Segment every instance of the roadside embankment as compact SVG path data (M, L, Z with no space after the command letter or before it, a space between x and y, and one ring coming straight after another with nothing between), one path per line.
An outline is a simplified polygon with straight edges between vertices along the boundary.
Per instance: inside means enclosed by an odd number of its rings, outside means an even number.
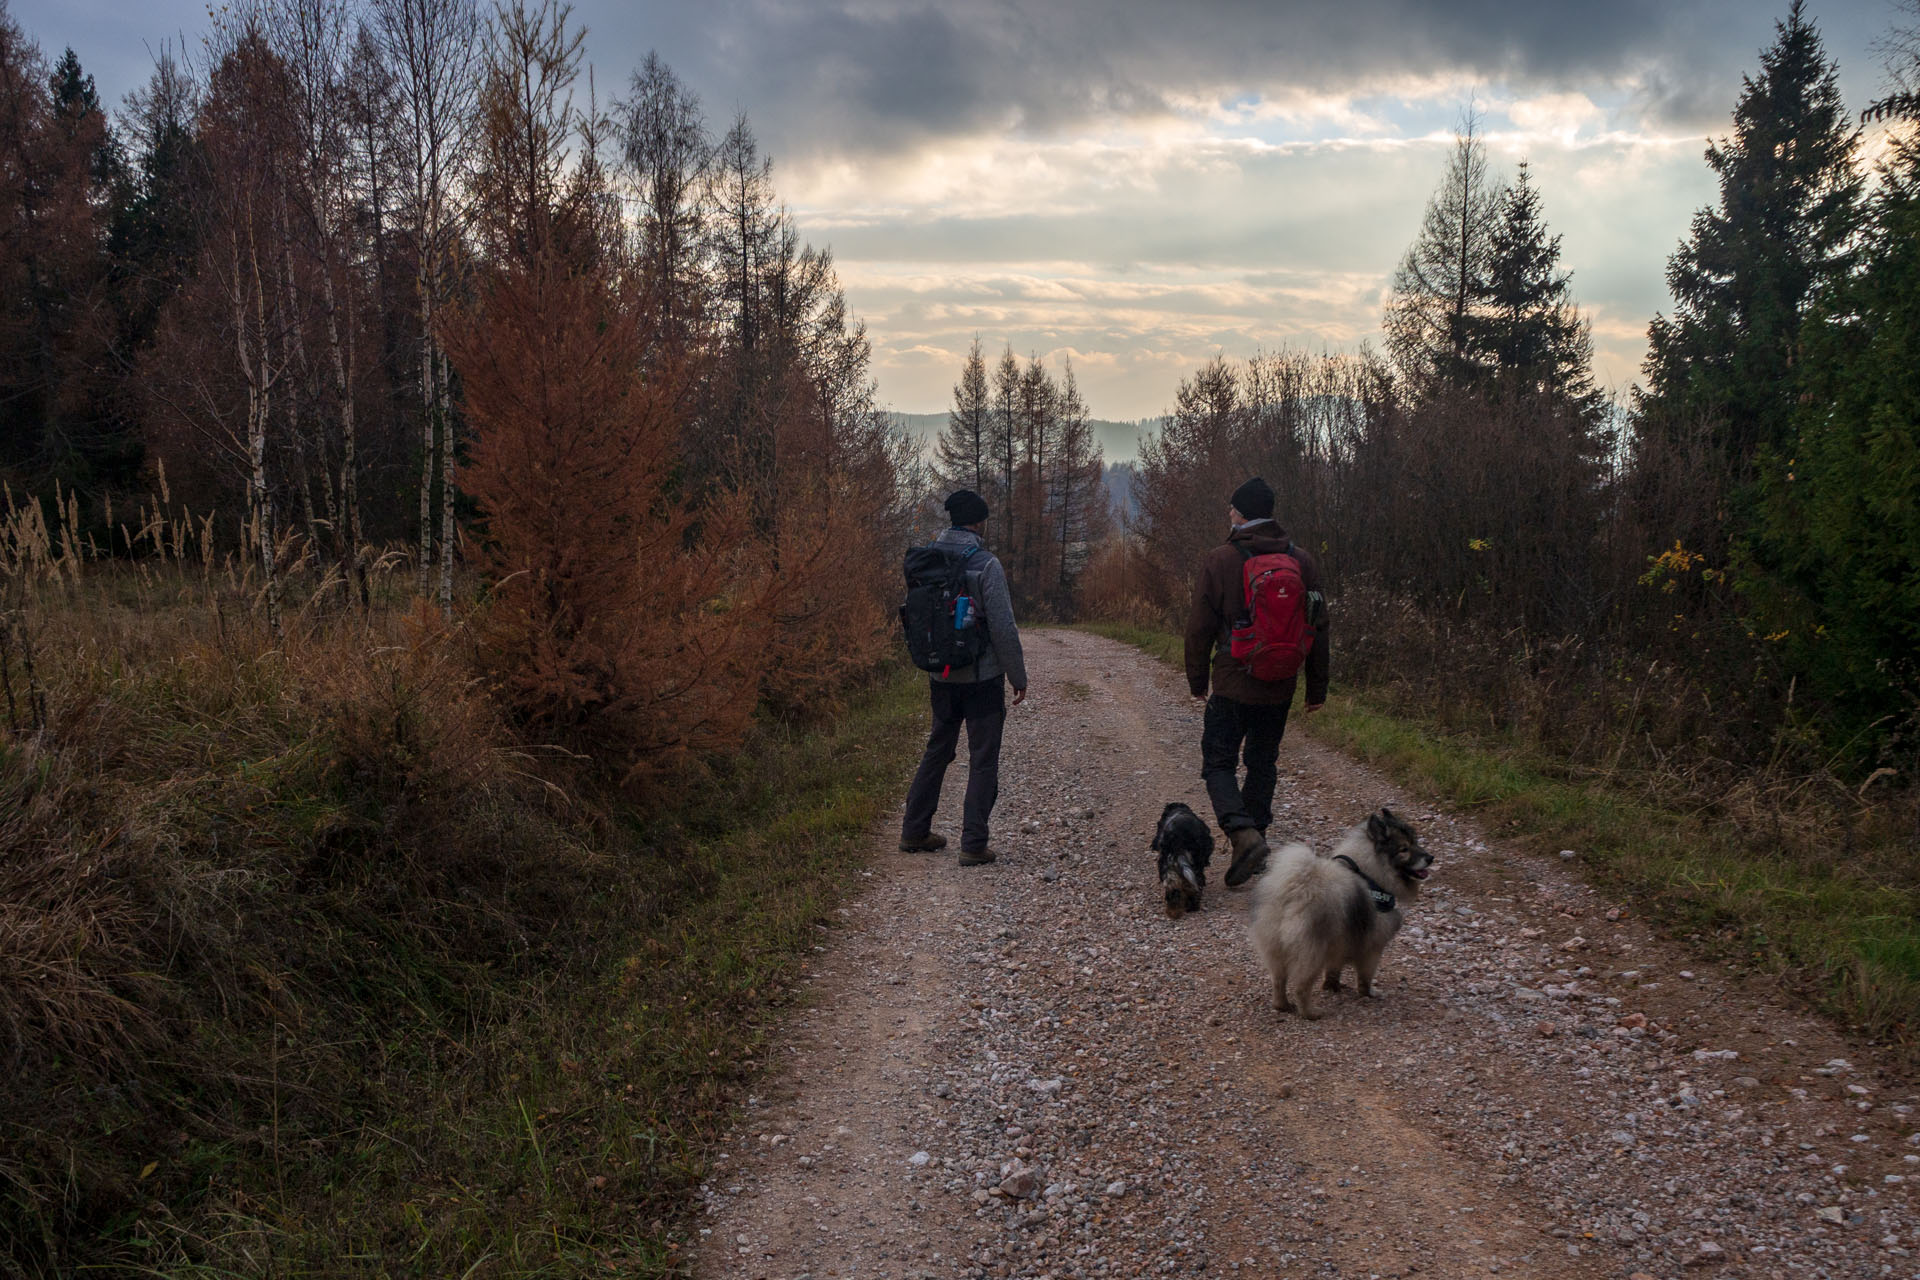
M227 613L104 578L33 599L8 656L17 717L0 736L0 1117L0 1274L476 1275L669 1274L676 1266L666 1239L780 1007L815 954L819 926L860 877L874 819L896 796L922 709L904 673L879 679L834 723L804 728L763 720L742 751L635 796L576 762L521 743L474 681L456 638L421 632L399 606L268 634L242 607Z

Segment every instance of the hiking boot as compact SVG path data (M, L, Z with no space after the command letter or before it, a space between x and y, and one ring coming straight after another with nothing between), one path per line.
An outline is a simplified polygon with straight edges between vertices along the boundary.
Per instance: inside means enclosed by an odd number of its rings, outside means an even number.
M1229 832L1229 839L1234 855L1224 880L1226 887L1237 887L1264 870L1269 854L1269 848L1262 834L1257 828L1245 827Z
M948 842L945 837L931 832L917 839L902 838L898 848L903 852L932 852L945 848Z
M964 867L990 864L996 860L996 854L988 848L970 851L962 850L959 859L959 865Z

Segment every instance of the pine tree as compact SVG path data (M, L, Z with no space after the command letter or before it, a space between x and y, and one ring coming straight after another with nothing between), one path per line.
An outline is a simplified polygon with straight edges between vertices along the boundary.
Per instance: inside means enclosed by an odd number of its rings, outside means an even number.
M714 161L714 146L707 135L698 100L656 52L650 52L632 78L631 96L621 109L622 160L640 201L640 250L661 332L675 348L684 343L699 309L701 234L708 196L706 189Z
M1018 565L1015 581L1029 592L1037 592L1046 580L1045 565L1052 549L1050 526L1053 472L1050 468L1056 425L1056 390L1050 375L1036 354L1031 356L1019 380L1018 407L1021 456L1016 473L1019 487L1019 540L1008 539L1014 562Z
M1795 416L1797 438L1789 451L1763 450L1760 461L1761 498L1743 588L1756 607L1755 625L1774 637L1807 693L1826 700L1836 713L1832 723L1835 741L1872 744L1892 738L1901 727L1884 719L1893 709L1920 707L1920 513L1913 496L1920 491L1920 250L1920 138L1899 142L1872 202L1861 267L1804 327L1801 384L1807 393Z
M1484 372L1470 350L1472 319L1486 288L1500 191L1489 173L1485 145L1479 136L1477 117L1469 113L1458 132L1445 177L1427 206L1420 231L1395 273L1384 323L1389 354L1404 380L1422 391L1470 385Z
M112 199L126 183L125 159L117 137L108 127L93 77L84 72L75 52L68 47L51 75L52 102L56 118L66 138L90 149L90 171L96 199L103 202Z
M106 229L125 190L116 143L92 83L70 48L49 72L38 50L0 8L0 224L8 228L0 240L0 472L50 497L51 485L95 491L129 482L139 454L116 408L110 348L114 327L107 304L110 260L105 252Z
M936 465L942 482L951 489L970 488L984 496L992 493L994 468L991 450L993 442L992 409L981 342L975 337L959 380L953 388L953 404L946 424L936 444Z
M1093 434L1088 407L1080 391L1070 358L1065 359L1056 399L1057 439L1053 504L1055 512L1058 548L1057 587L1063 598L1071 594L1078 573L1086 563L1089 544L1105 533L1108 523L1104 484L1104 460Z
M493 585L491 605L480 624L483 661L507 701L536 735L599 747L621 768L649 772L693 752L732 746L747 721L758 682L740 619L753 609L714 607L718 582L732 605L761 587L724 568L731 536L695 536L694 513L671 489L678 456L672 379L642 374L644 341L638 311L601 278L544 249L490 271L476 313L458 315L447 327L447 346L465 392L474 440L462 483L480 506Z
M192 128L199 94L186 67L168 50L162 49L147 85L129 96L124 119L132 147L130 199L116 212L109 247L120 282L124 332L130 345L143 343L151 335L161 303L179 291L198 250L195 215L209 167Z
M1755 76L1749 76L1734 115L1733 135L1707 147L1706 160L1720 181L1719 203L1696 214L1689 237L1669 260L1667 279L1675 300L1674 314L1653 320L1638 413L1641 430L1675 435L1703 422L1710 428L1733 478L1745 476L1760 445L1786 446L1791 438L1801 323L1813 301L1844 278L1853 263L1863 181L1855 160L1859 138L1841 102L1835 70L1801 0L1794 0Z
M1020 367L1008 343L994 370L992 389L992 412L990 417L994 457L1000 471L998 496L1003 517L998 535L1008 547L1014 546L1017 527L1017 510L1016 472L1019 441L1019 405Z
M1524 160L1513 184L1501 195L1490 240L1488 268L1479 306L1469 318L1468 362L1485 369L1494 394L1516 394L1542 399L1570 409L1587 422L1597 421L1603 409L1603 397L1592 381L1592 334L1570 297L1571 274L1559 269L1561 236L1548 236L1540 197Z

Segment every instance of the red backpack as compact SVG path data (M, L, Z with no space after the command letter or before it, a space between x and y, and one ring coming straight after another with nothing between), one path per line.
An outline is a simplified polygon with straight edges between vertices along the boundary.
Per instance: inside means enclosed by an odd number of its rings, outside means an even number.
M1238 547L1243 557L1243 588L1248 614L1230 627L1230 654L1256 679L1273 683L1295 677L1312 649L1315 637L1301 563L1291 542L1286 553L1255 554L1245 545Z

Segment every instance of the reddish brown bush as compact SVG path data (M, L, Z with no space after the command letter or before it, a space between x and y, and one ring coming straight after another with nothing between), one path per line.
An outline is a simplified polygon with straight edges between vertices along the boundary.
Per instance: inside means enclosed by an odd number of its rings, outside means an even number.
M464 485L479 503L492 582L477 623L483 666L491 683L531 732L611 753L608 763L632 773L653 772L690 753L726 748L737 741L751 712L757 685L746 621L759 616L770 575L759 557L740 541L740 504L723 501L695 517L672 488L679 439L670 372L641 373L648 364L635 309L603 279L546 256L500 269L477 307L448 325L447 346L465 389L475 439Z

